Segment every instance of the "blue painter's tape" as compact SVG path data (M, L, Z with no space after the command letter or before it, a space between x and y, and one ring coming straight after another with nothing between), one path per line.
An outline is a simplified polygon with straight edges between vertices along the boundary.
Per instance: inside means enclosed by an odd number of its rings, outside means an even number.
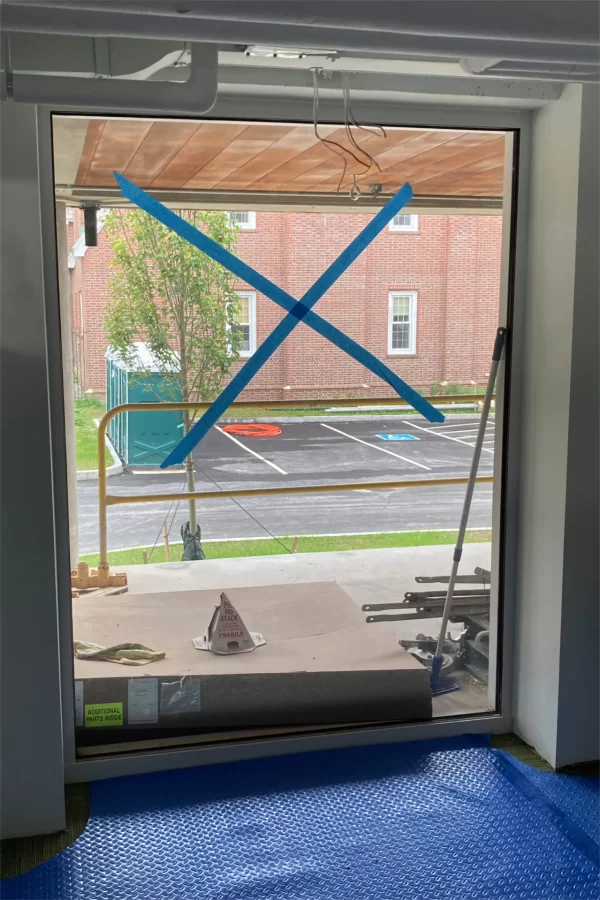
M300 319L304 318L305 323L386 382L408 403L431 422L444 422L444 416L379 359L352 339L294 298L220 245L215 242L145 192L121 176L115 173L124 195L137 205L233 273ZM196 427L206 420L202 417ZM211 426L207 426L200 439Z
M213 404L162 464L163 468L180 463L192 450L301 320L328 339L393 387L397 393L430 421L436 422L444 421L444 416L372 354L310 309L343 273L411 197L412 191L409 185L405 185L349 245L306 293L301 301L297 301L276 285L122 176L115 172L115 176L123 195L226 268L289 311L289 313L236 375Z

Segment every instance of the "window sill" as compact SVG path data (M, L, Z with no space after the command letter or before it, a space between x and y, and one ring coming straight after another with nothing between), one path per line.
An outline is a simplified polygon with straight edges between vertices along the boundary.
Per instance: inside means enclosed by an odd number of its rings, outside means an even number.
M389 359L390 358L415 358L419 355L415 352L388 351L387 355Z

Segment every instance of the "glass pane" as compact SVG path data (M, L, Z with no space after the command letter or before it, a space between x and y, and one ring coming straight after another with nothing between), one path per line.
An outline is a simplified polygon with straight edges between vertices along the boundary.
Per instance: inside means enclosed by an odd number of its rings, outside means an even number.
M239 301L239 311L236 317L237 322L241 324L249 324L250 312L250 298L247 296L240 296Z
M393 349L410 349L410 328L409 324L398 324L394 323L392 327L392 345Z
M233 333L240 336L240 341L239 348L240 352L250 352L250 327L246 324L235 324L232 329Z
M405 295L398 295L393 297L393 321L408 321L410 312L410 298Z
M481 713L495 708L497 632L498 592L490 591L493 527L491 483L477 483L453 610L445 631L443 673L460 691L431 697L429 665L436 648L456 532L461 519L464 490L448 489L447 478L468 476L480 420L479 398L485 389L499 311L502 252L502 135L494 136L496 165L471 183L486 214L471 209L461 194L453 198L462 215L411 215L400 209L391 230L363 251L356 274L335 285L315 308L422 394L433 396L447 421L431 423L410 414L390 385L301 324L223 418L223 432L213 428L193 451L189 470L159 468L182 436L182 412L159 407L197 392L212 399L228 384L283 313L251 283L218 270L208 256L190 252L188 242L113 198L110 209L100 207L119 165L121 139L135 131L138 148L145 128L132 129L131 119L107 117L100 156L93 157L98 119L62 114L53 118L57 172L72 171L74 180L55 186L72 212L57 218L65 309L64 357L77 379L64 396L74 407L67 435L79 473L105 466L126 476L106 478L107 502L94 481L76 481L78 519L71 503L74 634L77 640L111 647L122 641L140 641L166 658L127 668L78 655L74 663L78 692L76 740L81 755L139 740L241 741L245 729L299 728L306 722L336 725ZM243 179L252 149L247 146L220 187L257 210L225 213L210 208L215 197L202 187L186 187L193 209L180 211L193 224L213 227L233 254L295 295L308 289L376 211L352 214L336 191L343 164L331 179L331 154L310 173L333 205L308 211L281 200L274 211L269 179ZM201 646L223 589L232 601L248 631L262 634L267 644L231 660ZM165 317L163 352L171 340L184 367L150 355L157 338L155 313L167 314L161 278L169 279L178 308L186 309L185 334ZM319 488L310 498L276 493L237 502L187 497L192 479L198 492ZM166 133L161 184L166 191L178 189L167 155L184 147L187 126L160 120ZM489 476L502 467L492 411L488 422L478 473ZM152 365L139 368L112 352L125 324ZM210 135L196 132L199 173L216 135L225 147L232 125L212 119ZM98 204L98 246L85 246L80 192ZM488 160L491 145L467 129L470 158ZM98 422L109 409L111 450L98 455ZM477 292L478 313L467 332L456 327L457 317L470 317L468 293ZM423 480L420 489L376 491L377 483ZM257 559L275 554L279 556L276 586ZM276 142L289 125L266 121L259 128ZM80 167L83 142L73 149L70 134L76 125L91 155ZM143 270L153 287L142 305L136 279ZM223 328L224 297L240 300ZM354 644L336 639L346 622L358 638ZM259 670L261 688L246 694L247 676ZM403 137L393 126L378 155ZM232 690L221 688L226 666L232 666ZM373 617L362 605L389 603ZM474 263L467 268L453 263L464 252ZM237 627L224 609L223 632ZM291 673L295 685L286 695L281 685ZM250 237L258 219L266 238ZM139 170L139 183L151 183L152 173ZM96 171L93 186L85 182L89 165ZM400 247L410 243L410 261ZM319 691L309 690L318 675Z

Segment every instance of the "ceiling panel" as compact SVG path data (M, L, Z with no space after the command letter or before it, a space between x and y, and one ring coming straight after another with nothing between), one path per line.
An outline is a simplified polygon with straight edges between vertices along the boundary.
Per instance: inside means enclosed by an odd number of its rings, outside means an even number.
M153 181L200 127L194 122L186 123L155 122L144 138L123 174L131 180L144 187L149 187Z
M501 133L452 129L385 128L385 132L372 127L346 129L335 125L320 125L318 137L312 124L258 123L215 121L177 121L117 118L88 120L87 132L77 171L76 186L115 188L113 170L120 171L141 187L170 190L234 192L238 200L243 191L305 194L348 192L354 182L363 189L373 184L382 184L384 196L395 191L408 179L414 187L415 196L501 197L503 184L504 138ZM56 130L67 117L57 117Z

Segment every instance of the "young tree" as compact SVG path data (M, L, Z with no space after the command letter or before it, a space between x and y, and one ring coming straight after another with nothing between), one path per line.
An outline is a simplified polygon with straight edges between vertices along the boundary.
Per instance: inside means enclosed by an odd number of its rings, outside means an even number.
M164 395L169 399L187 401L212 401L218 394L222 382L239 356L241 333L237 325L240 303L238 295L232 288L233 276L224 268L143 211L135 210L114 210L106 221L105 227L113 253L112 301L108 307L105 319L107 337L114 350L127 365L137 361L133 341L145 341L163 374ZM178 213L226 249L232 250L236 242L236 229L225 212L191 210ZM188 491L196 490L192 455L185 460ZM189 527L192 535L196 535L196 502L189 500ZM184 433L192 427L197 414L183 411Z

